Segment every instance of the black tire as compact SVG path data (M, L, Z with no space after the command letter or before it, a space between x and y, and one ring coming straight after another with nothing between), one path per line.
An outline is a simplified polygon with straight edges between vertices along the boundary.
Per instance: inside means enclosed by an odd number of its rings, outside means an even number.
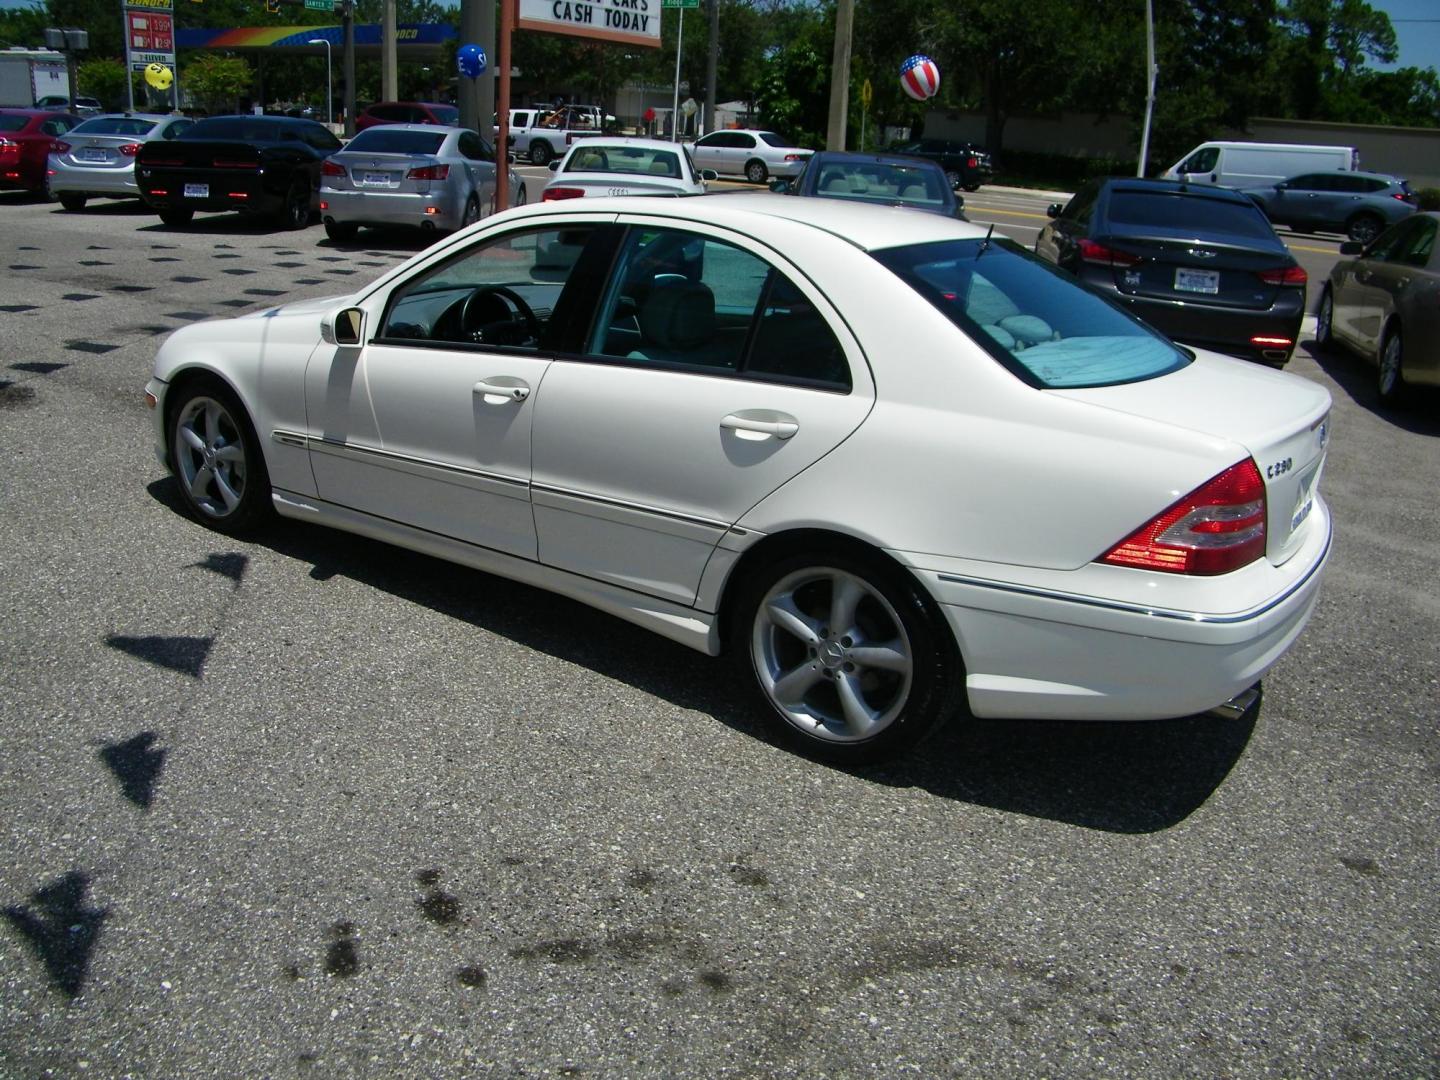
M526 205L526 188L524 183L522 182L518 190L514 206L517 207Z
M324 222L324 226L327 237L333 241L345 243L353 241L357 234L359 226L353 223L341 223L328 218Z
M731 646L777 736L804 754L840 764L858 765L881 760L909 748L958 705L963 681L961 662L949 631L933 602L903 570L883 564L879 558L839 549L808 551L783 558L754 573L740 586ZM836 601L842 588L857 596L841 626L828 625L843 606ZM775 612L796 613L794 621Z
M87 195L80 193L63 193L58 195L59 202L65 211L76 212L82 211L87 203Z
M953 190L959 190L962 186L963 177L959 171L955 169L949 169L945 171L946 180Z
M744 172L746 179L753 183L763 184L767 181L769 174L768 169L764 162L757 159L753 159L746 164Z
M270 483L260 444L245 409L231 391L215 379L203 378L186 382L167 406L167 436L170 467L178 483L181 499L190 515L206 526L227 534L243 534L268 521L273 514Z
M186 208L166 208L158 211L161 222L169 227L182 227L189 224L194 216L194 210Z
M1346 225L1346 235L1350 239L1367 245L1376 238L1384 228L1384 220L1377 215L1370 213L1360 213L1351 218Z
M1333 296L1331 288L1326 284L1317 305L1316 314L1315 345L1318 350L1329 350L1334 347L1333 326Z
M528 157L532 164L539 166L546 166L553 155L550 145L544 139L535 139L531 144Z
M972 183L963 185L965 192L973 192L978 190L982 186L978 183Z
M293 231L308 227L311 212L309 187L302 181L297 181L289 189L279 215L279 222L282 228Z
M461 222L457 231L462 230L480 220L481 214L478 196L472 192L463 209ZM490 209L493 214L494 206L493 200Z
M1380 402L1387 407L1398 407L1405 403L1408 390L1403 373L1403 336L1400 323L1393 321L1385 331L1378 358L1377 391Z

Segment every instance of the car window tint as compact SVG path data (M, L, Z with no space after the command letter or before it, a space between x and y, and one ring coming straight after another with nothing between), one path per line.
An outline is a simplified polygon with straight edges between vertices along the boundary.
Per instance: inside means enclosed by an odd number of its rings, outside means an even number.
M1362 186L1358 189L1369 193L1373 193L1383 191L1390 187L1390 182L1374 178L1359 178Z
M371 153L387 153L432 155L438 152L445 137L443 133L434 132L399 130L382 126L370 128L356 135L346 147L347 151Z
M181 141L221 140L232 140L242 142L255 142L278 141L278 124L259 118L233 116L210 118L199 121L179 136Z
M1430 260L1434 248L1438 222L1432 218L1421 218L1407 240L1399 247L1397 261L1420 268L1426 267Z
M776 133L770 132L763 132L758 136L762 141L770 146L783 148L792 146L794 145L792 141ZM748 144L753 146L753 140Z
M87 120L73 128L75 135L113 135L146 136L156 126L156 121L129 117L117 117L107 116Z
M1219 155L1219 148L1209 147L1196 152L1185 163L1182 171L1191 172L1208 172L1214 169L1218 161Z
M444 105L433 105L430 110L438 123L448 126L456 126L459 122L459 111L456 107Z
M556 330L554 313L567 283L593 230L589 227L549 228L515 232L478 242L451 259L398 287L391 297L379 336L394 343L459 344L531 349L549 347ZM533 313L534 326L525 318L523 307Z
M1274 239L1274 231L1260 210L1249 202L1236 202L1200 195L1191 195L1177 191L1120 189L1112 192L1106 214L1112 226L1148 228L1171 234L1178 231L1191 232L1196 230L1219 231L1252 238Z
M648 175L674 179L681 178L679 158L676 152L635 146L582 144L569 159L564 172L603 172Z
M1084 184L1066 205L1061 214L1061 218L1080 226L1088 225L1099 190L1099 183L1089 182Z
M1285 182L1285 186L1292 189L1305 190L1318 190L1323 189L1322 177L1311 174L1295 177Z
M0 131L19 131L24 128L29 118L21 115L0 115Z
M851 389L851 376L842 347L821 313L789 279L772 269L768 289L756 322L752 343L743 365L743 372L748 375L819 383L836 388Z
M948 206L950 193L943 174L935 167L916 167L869 162L834 162L824 166L817 179L817 194L824 197L887 205L899 202L909 205L934 209Z
M457 141L458 148L461 155L471 160L482 161L493 161L493 154L488 143L474 132L466 131L461 133Z
M1047 388L1099 386L1138 381L1165 374L1190 364L1189 357L1163 337L1054 268L1023 251L1014 241L977 239L943 241L872 252L873 256L924 297L983 349L1032 385Z

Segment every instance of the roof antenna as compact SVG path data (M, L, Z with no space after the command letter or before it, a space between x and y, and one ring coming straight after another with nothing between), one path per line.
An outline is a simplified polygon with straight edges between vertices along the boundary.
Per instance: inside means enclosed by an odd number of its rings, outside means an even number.
M977 260L989 248L995 225L992 221L990 224L985 237L977 252Z

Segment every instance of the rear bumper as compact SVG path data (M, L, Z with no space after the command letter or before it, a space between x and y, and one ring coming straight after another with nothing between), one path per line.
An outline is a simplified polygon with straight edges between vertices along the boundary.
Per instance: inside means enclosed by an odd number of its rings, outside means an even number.
M283 210L290 179L266 173L241 170L227 172L219 170L197 173L168 173L151 169L148 177L142 167L138 181L138 190L143 201L153 209L185 209L214 212L235 211L276 216ZM200 197L185 195L186 185L203 184L208 188L208 195Z
M319 200L326 205L322 210L323 216L341 224L420 227L429 226L447 230L458 229L462 223L465 201L459 192L447 187L425 194L363 190L340 190L322 186Z
M49 186L53 193L73 193L112 197L139 197L140 193L133 167L126 168L90 169L60 164L49 179Z

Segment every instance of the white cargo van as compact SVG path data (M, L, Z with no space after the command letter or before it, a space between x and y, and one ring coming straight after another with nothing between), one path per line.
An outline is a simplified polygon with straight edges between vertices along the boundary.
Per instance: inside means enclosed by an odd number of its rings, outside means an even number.
M1352 171L1359 168L1359 153L1354 147L1215 141L1200 144L1164 173L1162 178L1234 188L1242 188L1270 184L1304 173L1340 171Z

